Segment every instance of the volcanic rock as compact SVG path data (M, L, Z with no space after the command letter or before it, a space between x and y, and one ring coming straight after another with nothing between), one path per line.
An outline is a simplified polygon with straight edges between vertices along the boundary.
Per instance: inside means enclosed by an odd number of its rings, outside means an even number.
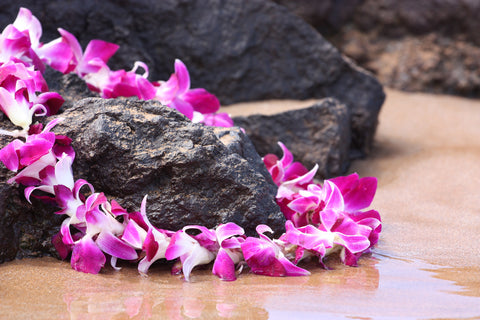
M163 106L158 102L129 99L112 99L88 98L78 102L61 115L65 120L55 128L55 132L66 135L74 140L72 144L77 154L73 169L76 177L86 179L98 190L115 199L128 211L137 211L144 196L148 194L147 211L151 222L159 228L177 230L186 225L194 224L214 227L220 223L235 222L244 228L248 234L255 234L255 227L259 224L267 224L279 234L283 232L285 219L275 201L277 188L250 141L239 128L214 128L192 123L174 109Z
M319 101L310 107L298 110L293 110L273 115L252 115L245 117L235 117L234 121L236 125L244 128L259 154L263 156L269 153L275 153L280 157L282 153L280 148L277 144L278 140L284 143L294 156L295 160L303 164L309 169L318 163L319 167L317 175L323 178L328 178L345 173L349 165L349 148L351 136L350 115L348 108L335 99L329 98Z
M384 85L403 90L453 94L480 98L480 35L478 31L480 27L480 2L469 0L441 0L429 1L407 0L400 1L390 0L370 0L314 1L296 1L274 0L288 8L314 26L343 52L363 67L373 72Z
M58 215L52 214L55 210L51 205L45 204L36 199L32 199L32 204L27 202L23 194L23 188L6 183L7 177L14 175L5 168L0 169L1 182L0 183L0 263L11 260L15 258L32 257L37 257L45 255L55 255L55 250L51 242L52 236L58 232L61 222L64 218Z

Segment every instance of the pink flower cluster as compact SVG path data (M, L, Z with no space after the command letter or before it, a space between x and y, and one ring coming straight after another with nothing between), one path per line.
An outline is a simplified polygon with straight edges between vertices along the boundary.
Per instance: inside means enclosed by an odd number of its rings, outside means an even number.
M293 161L293 157L291 153L283 144L279 143L283 151L283 156L280 160L276 155L271 154L264 156L264 162L274 181L279 187L277 195L277 202L280 206L287 220L286 225L286 233L280 237L279 242L294 258L295 264L306 257L317 256L321 264L326 255L339 251L342 261L347 265L355 266L360 255L366 252L378 242L378 237L381 230L381 219L379 213L374 210L361 211L370 206L376 192L377 182L376 178L370 177L359 178L357 174L326 180L323 185L312 182L318 166L309 171L301 164Z
M258 237L247 237L241 227L233 223L222 224L212 229L197 225L187 226L176 232L157 228L150 223L146 211L146 195L138 212L128 212L116 202L97 192L91 184L82 179L74 180L72 169L75 153L68 137L55 134L52 130L61 119L56 119L45 125L31 123L34 115L49 115L57 112L64 100L57 94L50 92L41 74L45 63L64 73L74 72L84 79L91 88L107 98L123 95L136 96L141 99L158 99L193 119L211 125L232 125L228 117L215 113L218 109L218 99L203 89L190 89L190 81L187 69L181 61L175 61L175 72L167 82L150 83L146 79L149 69L138 61L132 71L111 71L106 63L118 46L98 40L91 40L84 53L73 35L60 28L61 37L47 44L40 43L41 25L28 9L21 9L13 25L7 26L0 36L0 107L9 119L23 130L15 132L1 131L17 138L0 150L0 161L10 170L17 174L7 182L25 185L25 197L29 202L32 196L54 204L60 209L56 214L66 215L59 232L52 241L62 259L70 258L72 269L89 273L98 273L107 262L116 270L118 259L137 262L140 274L146 274L153 263L160 259L175 260L171 273L182 273L187 281L195 266L213 263L213 273L223 280L233 281L246 264L253 273L271 276L301 276L310 274L296 264L306 257L318 257L321 265L325 256L338 251L345 264L356 265L358 257L376 244L381 227L380 216L375 210L361 211L371 205L376 189L376 178L359 178L357 174L328 180L322 186L312 182L318 166L309 171L302 165L293 161L293 156L282 143L284 154L280 160L274 155L264 156L264 162L278 187L277 201L286 217L286 232L278 239L271 239L264 234L273 231L266 225L257 226ZM144 75L136 74L137 66L146 70Z
M130 97L134 96L144 100L157 99L163 104L176 109L191 120L208 125L232 127L233 122L227 113L218 113L220 104L216 96L201 88L191 89L189 72L181 60L175 60L175 73L166 81L149 82L147 65L136 61L131 71L119 70L111 70L106 63L118 49L118 45L100 40L92 40L83 51L76 37L67 31L59 28L60 37L46 44L41 43L42 27L37 18L27 9L21 8L15 21L4 29L0 36L0 108L11 120L16 125L22 127L23 131L28 130L33 115L42 116L56 114L64 101L58 93L48 92L48 87L42 75L47 65L65 74L73 72L85 81L91 90L99 93L103 98ZM143 74L135 73L140 66L144 70Z

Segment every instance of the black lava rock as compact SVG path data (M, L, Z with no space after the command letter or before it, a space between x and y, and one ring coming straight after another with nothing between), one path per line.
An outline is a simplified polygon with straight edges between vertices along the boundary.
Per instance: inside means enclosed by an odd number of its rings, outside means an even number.
M279 113L274 115L253 115L245 117L235 117L234 121L237 126L243 127L261 156L270 153L275 153L279 156L283 155L277 144L278 140L283 142L294 156L295 160L303 164L310 170L316 163L320 166L316 175L325 179L345 173L350 163L349 148L351 136L350 121L350 113L347 107L335 99L328 98L319 101L311 107Z

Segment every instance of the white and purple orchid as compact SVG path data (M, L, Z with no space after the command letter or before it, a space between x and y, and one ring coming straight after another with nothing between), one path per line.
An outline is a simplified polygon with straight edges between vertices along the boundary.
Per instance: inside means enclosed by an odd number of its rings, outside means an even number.
M310 275L310 272L294 265L291 261L287 259L279 246L263 233L268 232L273 233L273 230L269 227L265 225L259 225L256 229L260 237L260 238L247 237L241 246L246 262L252 271L253 273L270 276L305 276Z

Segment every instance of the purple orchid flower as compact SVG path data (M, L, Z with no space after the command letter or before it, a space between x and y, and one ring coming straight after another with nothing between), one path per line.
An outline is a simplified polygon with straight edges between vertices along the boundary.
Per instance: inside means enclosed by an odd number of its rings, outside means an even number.
M156 93L155 86L147 80L148 74L148 67L142 62L137 61L131 71L117 70L119 71L111 71L105 66L100 72L88 74L85 78L87 84L91 85L97 82L96 86L99 86L101 94L103 98L130 97L135 96L143 100L149 100L154 98ZM137 74L136 71L139 65L145 70L144 75ZM104 84L100 84L103 80Z
M20 8L19 12L16 19L13 24L7 26L2 32L0 36L0 62L5 62L13 58L16 58L30 65L32 65L41 72L45 71L44 62L59 70L65 70L71 57L71 51L66 43L56 40L46 44L41 43L40 40L42 33L42 28L38 19L32 15L31 11L25 8Z
M281 239L300 247L300 251L296 253L297 258L302 255L303 250L307 250L314 251L321 259L330 252L336 250L335 245L340 247L340 256L343 262L348 265L356 265L359 256L373 246L377 241L381 226L380 218L377 212L373 210L366 212L349 213L345 211L345 205L343 197L339 188L332 181L326 180L322 191L323 195L299 198L296 199L290 203L290 207L296 211L305 212L309 212L313 214L313 220L314 222L317 218L320 222L314 225L295 226L293 221L288 221L286 226L287 230L286 235ZM324 246L319 250L311 247L311 243L320 243ZM328 252L324 250L330 248Z
M217 275L221 280L230 281L236 280L235 265L244 260L241 245L244 240L244 229L232 222L226 224L222 224L217 227L215 231L216 236L219 247L218 252L213 267L213 274Z
M344 199L345 205L345 210L348 212L353 212L367 208L372 203L377 187L377 179L374 177L366 177L360 178L356 172L347 176L341 176L329 180L338 187Z
M39 133L28 135L25 142L16 139L0 150L0 159L5 165L9 169L15 172L21 169L23 169L15 176L7 181L10 183L16 182L28 186L37 185L42 181L42 171L48 167L55 167L57 160L61 157L64 152L73 159L74 155L73 149L68 145L63 145L59 148L54 148L57 141L57 137L54 133L49 131L62 119L58 118L48 123L44 130ZM68 141L59 136L61 143L67 143Z
M73 248L71 261L73 269L87 273L98 273L103 266L106 260L105 253L111 256L110 261L113 268L116 268L116 259L133 260L139 258L135 248L125 241L120 238L124 231L125 225L117 220L115 216L125 212L117 207L110 204L103 193L92 193L85 201L82 205L78 206L75 215L66 219L61 226L61 239L64 245ZM72 226L79 230L80 235L76 234L72 235L70 231Z
M181 60L177 59L175 62L175 73L171 75L168 81L164 82L157 82L153 84L157 87L156 97L155 98L164 104L177 110L190 119L193 119L194 111L204 114L208 114L216 112L220 108L220 104L217 98L212 94L202 88L190 89L190 75L185 65Z
M121 239L134 248L143 250L145 253L145 257L139 262L138 266L139 274L146 275L151 265L157 260L165 258L165 253L170 242L170 234L168 231L159 229L153 226L149 220L146 211L146 206L147 196L145 196L141 204L141 209L139 213L134 213L126 215L127 223Z
M87 46L84 53L77 39L74 35L63 29L59 28L58 30L61 36L61 41L67 44L71 51L72 55L68 67L63 71L66 73L74 72L82 78L89 74L98 72L106 65L108 61L118 49L118 45L100 40L91 40Z
M65 100L57 93L45 92L37 96L36 92L45 89L43 79L39 73L31 70L22 63L18 63L10 61L0 66L0 110L5 113L12 123L22 128L24 133L29 130L34 115L39 116L50 115L56 113Z
M165 252L165 256L169 261L180 257L181 268L186 281L190 281L190 274L194 267L198 265L208 264L215 259L215 253L218 249L218 245L216 239L216 235L214 231L202 226L185 226L182 230L178 231L172 236L170 244ZM185 232L191 229L195 229L201 232L195 236L191 236ZM179 266L174 266L174 270L175 272Z
M311 275L308 271L298 267L288 260L282 252L279 246L272 241L272 240L263 234L266 232L273 232L270 227L263 225L259 225L256 229L260 237L258 238L248 237L241 245L242 250L246 261L253 273L270 276L302 276Z
M303 176L309 172L303 165L298 162L294 162L292 153L288 149L282 142L278 142L278 145L281 147L283 154L282 158L280 159L274 154L267 154L263 159L264 163L271 175L275 183L279 186L284 182L296 179L297 178ZM306 182L311 184L311 181Z

